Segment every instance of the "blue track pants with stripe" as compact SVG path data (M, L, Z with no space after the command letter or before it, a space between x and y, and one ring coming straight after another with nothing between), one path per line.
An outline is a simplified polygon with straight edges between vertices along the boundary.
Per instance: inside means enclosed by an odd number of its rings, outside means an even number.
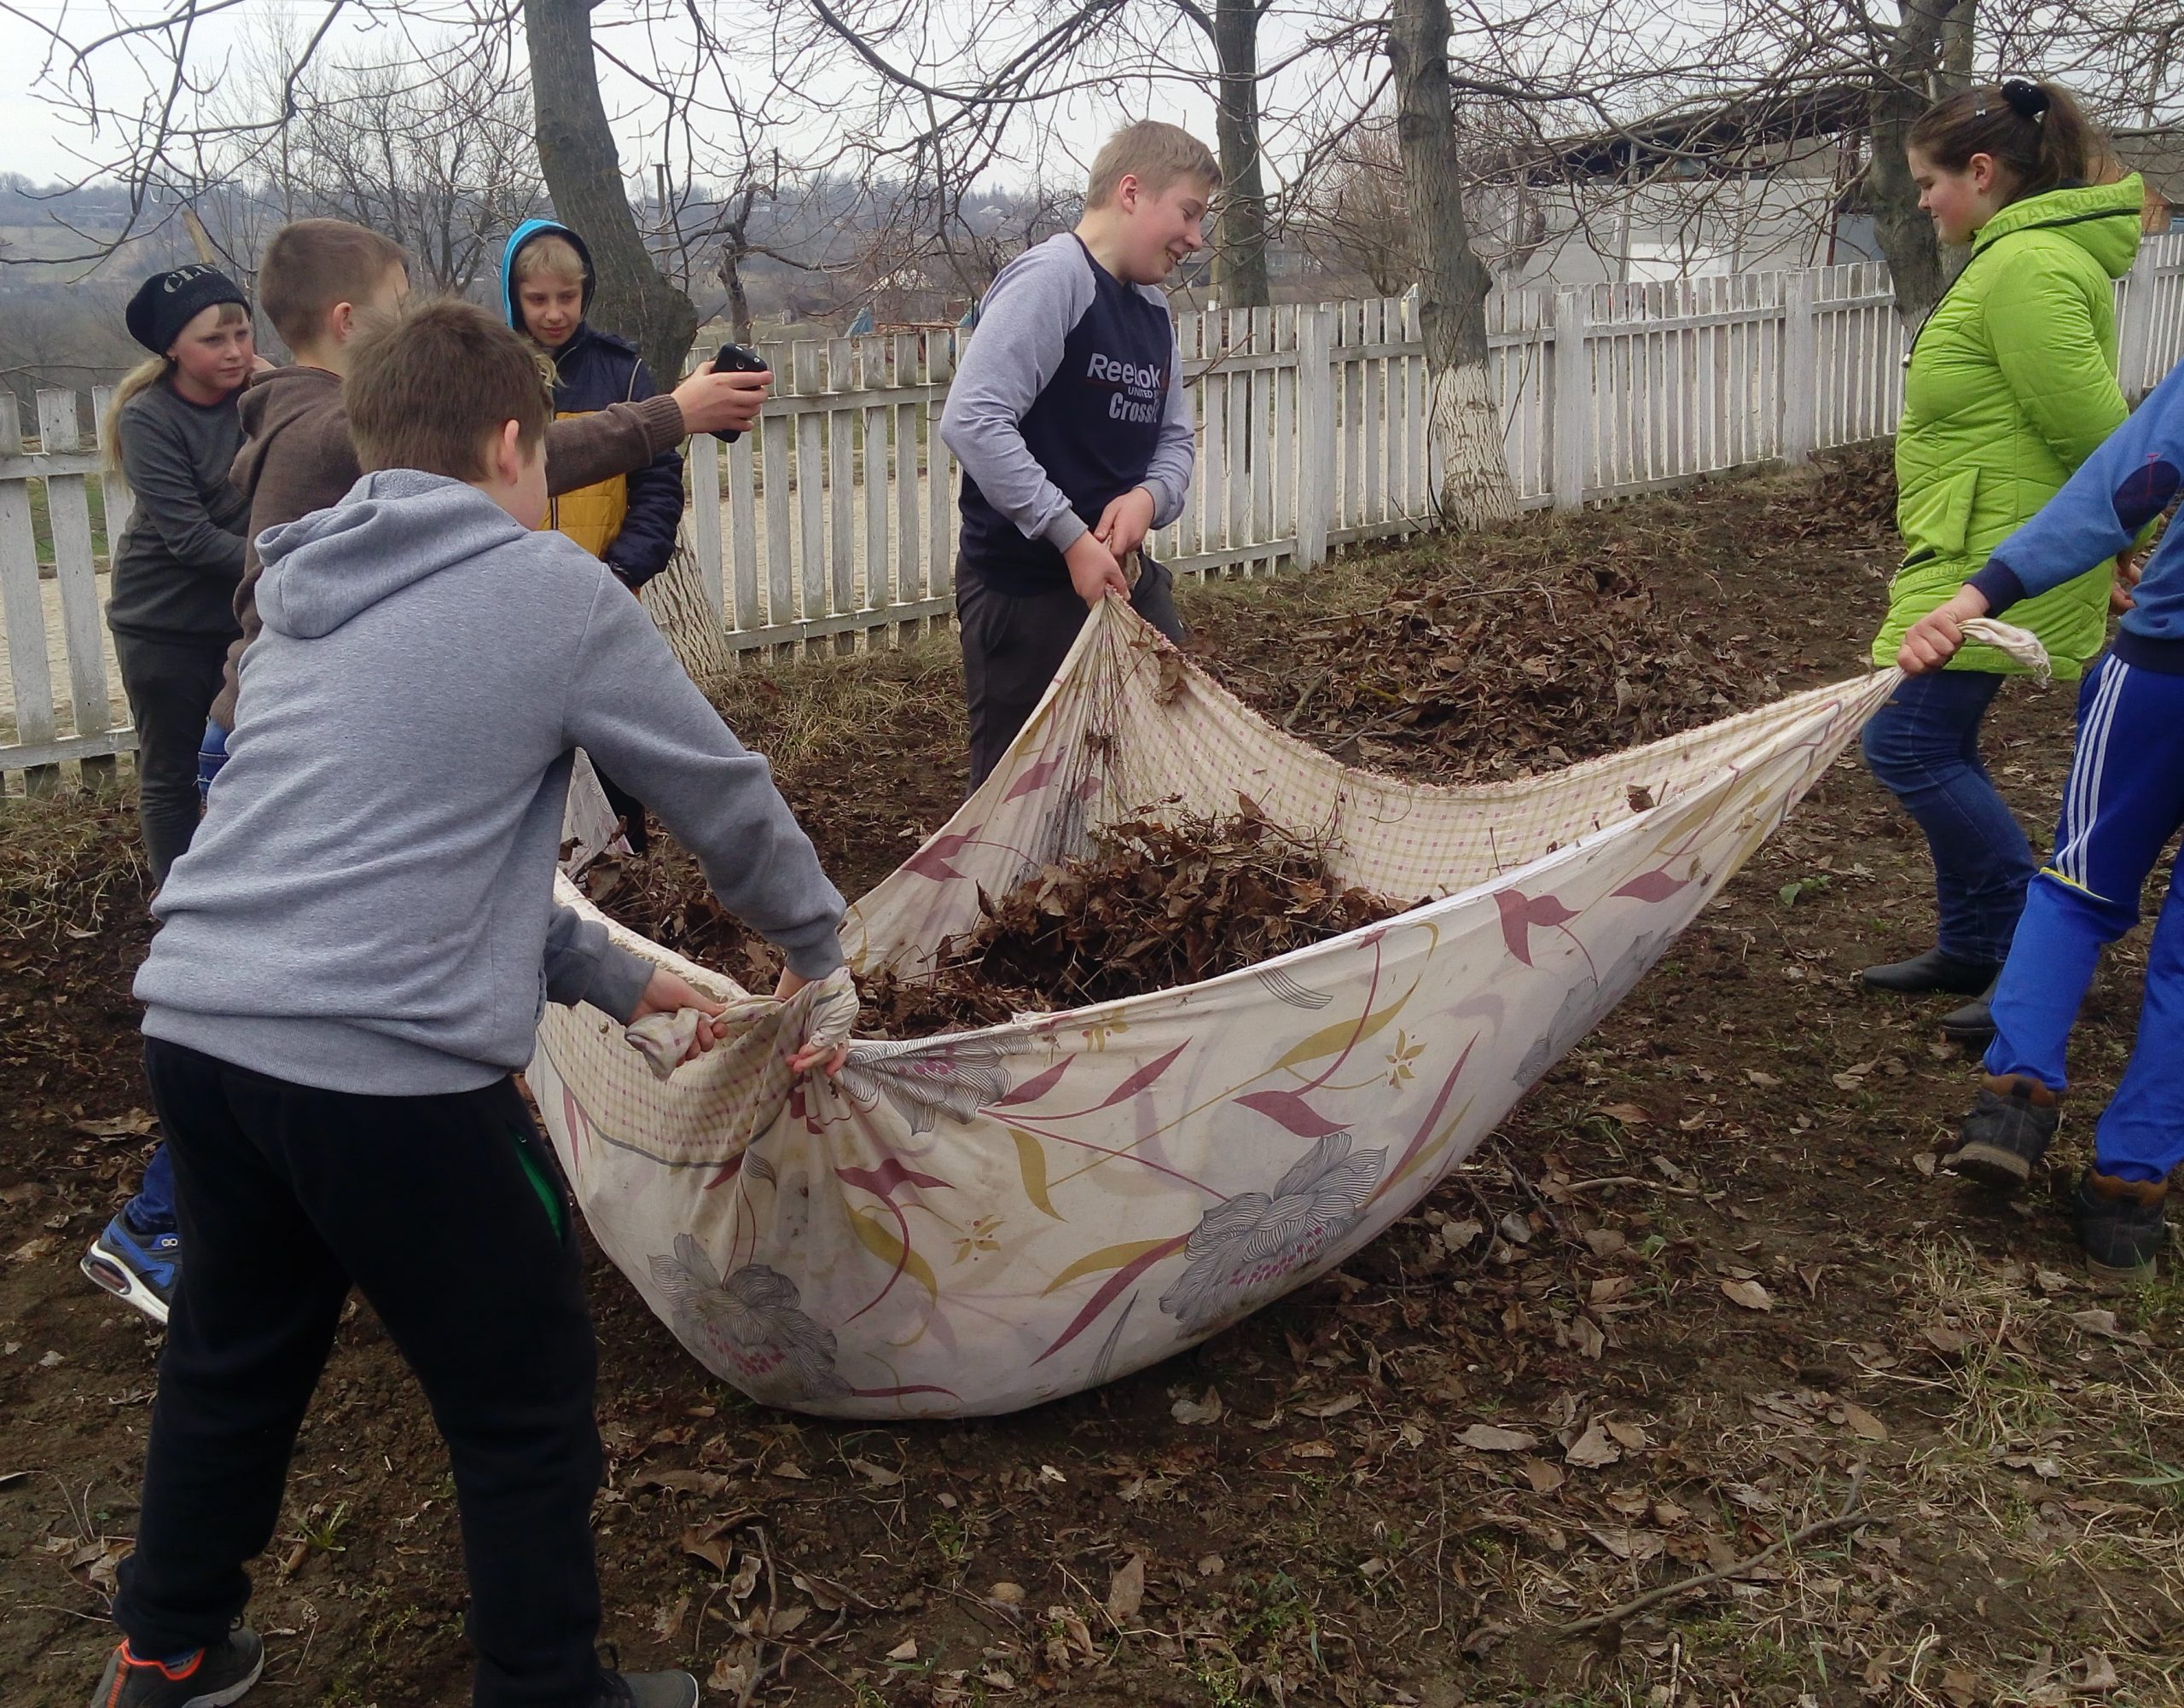
M2066 1043L2101 950L2139 922L2143 887L2161 851L2184 823L2184 677L2127 665L2111 654L2099 659L2084 678L2079 701L2077 741L2051 861L2034 880L1991 1005L1997 1030L1984 1061L1990 1074L2030 1078L2059 1092L2066 1088ZM2173 883L2161 907L2150 947L2138 1041L2125 1075L2097 1127L2095 1165L2101 1172L2128 1180L2161 1180L2184 1159L2184 903Z

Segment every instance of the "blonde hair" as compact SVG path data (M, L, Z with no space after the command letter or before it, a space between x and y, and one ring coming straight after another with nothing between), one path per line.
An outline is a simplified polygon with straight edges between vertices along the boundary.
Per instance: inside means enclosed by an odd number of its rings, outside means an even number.
M315 218L293 221L280 229L269 243L261 265L258 282L261 304L272 326L291 349L317 343L325 334L327 317L340 302L359 303L370 296L397 266L408 274L409 259L401 247L376 231L344 220Z
M1222 183L1222 171L1213 154L1202 142L1178 126L1156 120L1141 120L1115 132L1101 147L1093 163L1086 189L1085 205L1088 209L1101 207L1112 200L1124 176L1135 176L1144 190L1156 196L1187 177L1203 183L1210 195Z
M121 470L119 418L125 405L152 386L170 378L176 364L170 356L154 356L130 370L114 388L102 425L102 456L105 466L111 473ZM224 327L250 321L249 311L243 304L230 300L216 305L219 311L215 326Z
M543 276L564 283L584 284L588 272L581 254L567 238L549 231L530 241L520 250L514 263L514 278L520 283Z

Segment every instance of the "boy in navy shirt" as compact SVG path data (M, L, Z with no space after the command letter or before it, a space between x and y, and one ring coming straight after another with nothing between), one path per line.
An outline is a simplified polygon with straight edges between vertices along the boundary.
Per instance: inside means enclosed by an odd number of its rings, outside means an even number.
M1956 1172L2010 1189L2025 1182L2059 1127L2067 1040L2101 949L2139 921L2141 890L2159 855L2184 823L2184 528L2171 527L2145 570L2109 651L2086 672L2080 696L2077 747L2050 863L2035 879L1991 1004L1997 1031L1985 1057L1987 1080L1947 1162ZM1962 642L1961 625L2053 587L2126 549L2176 496L2184 472L2184 367L2179 367L1949 602L1914 626L1902 642L1898 663L1912 674L1940 668ZM2184 900L2172 880L2151 939L2138 1043L2117 1091L2096 1124L2094 1163L2079 1181L2072 1206L2079 1237L2097 1278L2130 1281L2149 1278L2165 1235L2167 1177L2184 1158Z
M1078 226L1033 248L1004 268L988 291L941 421L941 437L962 463L957 603L971 728L971 788L983 782L1042 699L1091 608L1110 595L1124 597L1171 639L1182 637L1167 569L1146 559L1134 589L1122 567L1152 529L1170 524L1181 511L1193 468L1192 427L1175 329L1159 282L1202 245L1202 223L1221 175L1211 152L1179 127L1147 120L1118 131L1095 157Z

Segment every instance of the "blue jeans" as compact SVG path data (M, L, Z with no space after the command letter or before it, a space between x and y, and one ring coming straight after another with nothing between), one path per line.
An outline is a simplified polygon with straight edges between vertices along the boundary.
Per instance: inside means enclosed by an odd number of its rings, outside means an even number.
M2163 851L2184 823L2184 677L2133 667L2110 654L2088 672L2080 698L2077 740L2051 864L2037 877L1993 1002L1997 1033L1984 1058L1989 1073L2030 1078L2059 1092L2067 1088L2066 1043L2101 950L2139 922L2143 889ZM2134 1181L2159 1181L2184 1159L2184 894L2172 880L2152 935L2136 1049L2095 1131L2095 1166L2103 1173Z
M2001 963L2007 956L2035 868L2027 836L1995 788L1978 751L1979 726L2003 679L1990 672L1943 671L1907 678L1863 730L1861 747L1870 772L1895 794L1926 834L1935 868L1940 950L1962 961Z
M136 1229L148 1235L176 1232L177 1220L173 1167L165 1144L156 1149L142 1176L139 1193L126 1205L125 1212Z
M226 762L229 732L215 722L208 720L206 723L197 756L197 786L200 806L207 801L212 782Z

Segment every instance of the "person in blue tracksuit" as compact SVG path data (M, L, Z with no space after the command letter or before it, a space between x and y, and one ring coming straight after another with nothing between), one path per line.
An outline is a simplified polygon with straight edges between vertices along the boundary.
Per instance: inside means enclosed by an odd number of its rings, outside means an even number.
M2065 1045L2101 949L2138 923L2142 891L2159 855L2184 824L2184 528L2171 527L2145 567L2111 646L2085 675L2079 700L2077 741L2050 861L2036 878L1992 1002L1997 1032L1985 1055L1986 1081L1947 1161L1956 1172L2008 1188L2025 1182L2057 1130L2067 1083ZM2011 535L1952 598L1908 630L1898 661L1913 674L1941 667L1962 642L1962 623L1976 616L1997 615L2127 549L2184 485L2184 366L2166 379L2030 520ZM2123 1079L2095 1128L2094 1162L2080 1179L2072 1207L2081 1242L2098 1278L2147 1278L2165 1237L2167 1177L2184 1159L2184 898L2172 880L2152 935L2138 1041Z
M643 401L659 391L653 376L632 345L590 325L587 318L596 282L589 248L575 230L552 220L534 219L520 225L508 241L502 263L503 305L509 323L547 355L555 369L554 406L557 418L596 411L618 403ZM633 593L666 567L672 557L684 503L682 454L670 448L636 471L555 496L543 526L564 532L598 559ZM644 852L648 839L643 805L601 772L599 778L635 851Z

